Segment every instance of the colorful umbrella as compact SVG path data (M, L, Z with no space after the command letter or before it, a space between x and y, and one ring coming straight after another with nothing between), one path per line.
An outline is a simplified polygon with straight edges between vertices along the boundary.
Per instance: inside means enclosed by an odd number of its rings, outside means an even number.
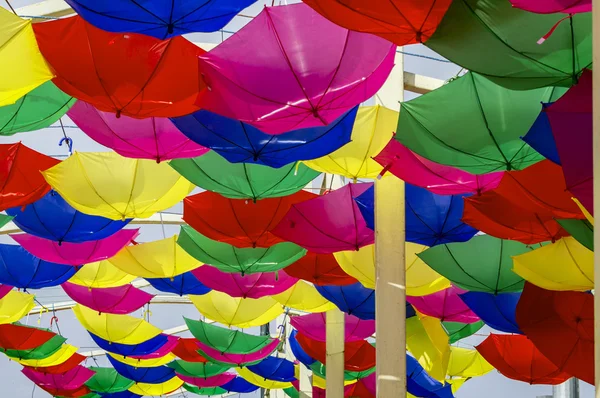
M487 325L496 330L511 333L522 334L515 317L515 312L521 296L520 292L495 294L480 292L467 292L460 295L461 300Z
M108 355L107 357L114 369L122 376L137 383L147 383L156 384L166 382L175 376L175 371L171 368L166 366L148 367L136 367L125 364Z
M542 14L563 13L574 14L576 13L591 12L592 8L592 4L591 0L552 0L548 1L544 0L511 0L511 4L515 7L531 12Z
M167 364L176 359L175 355L169 351L176 345L176 340L174 344L172 338L164 345L168 347L165 351L161 348L156 353L152 353L142 357L125 357L114 353L108 352L108 355L114 359L124 364L138 368L155 368Z
M544 109L554 102L550 102L548 103L542 103L542 110L539 114L534 123L530 128L526 135L520 139L527 143L539 153L546 158L555 163L560 165L560 160L553 135L549 119Z
M168 381L161 383L157 384L143 383L137 383L130 387L129 391L139 395L146 396L159 396L166 395L178 389L183 385L183 381L176 377L174 377Z
M237 368L236 370L239 375L247 381L259 387L266 389L274 390L279 389L288 388L292 386L292 382L283 382L272 380L266 379L252 372L247 368Z
M358 378L359 379L365 378L376 372L376 368L374 367L365 371L359 371L355 372L346 370L344 372L344 378L345 382L352 381L356 382ZM326 366L320 362L316 361L309 367L313 372L313 376L316 376L321 379L326 379ZM313 384L315 384L315 380L313 378Z
M132 393L132 392L128 390L126 391L116 393L104 394L105 395L101 398L140 398L141 396L137 394ZM95 397L90 397L93 398L97 398ZM87 397L82 397L85 398Z
M0 285L0 299L7 295L13 288L13 286L7 285Z
M15 323L16 324L0 324L0 347L3 349L23 350L34 349L39 346L50 340L56 334L49 330Z
M284 382L290 382L295 380L295 376L294 363L284 358L269 356L257 364L246 367L252 372L266 379Z
M229 347L224 351L203 343L199 343L198 352L205 356L210 361L219 364L231 366L246 366L258 363L273 352L279 345L279 340L273 340L269 346L253 351L245 353L231 353Z
M161 164L148 160L127 159L113 152L91 153L76 153L63 162L44 172L44 176L50 185L72 206L83 213L100 216L116 220L123 220L127 218L147 218L159 211L169 208L180 201L193 190L194 186L175 172L166 164Z
M76 389L69 390L52 388L48 387L39 387L45 391L49 394L53 396L57 396L73 398L77 397L82 398L87 396L92 392L87 386L83 386Z
M208 360L202 355L198 353L199 346L199 342L194 338L179 338L177 345L174 348L172 352L174 354L179 358L185 361L190 362L207 362Z
M336 260L333 254L323 254L307 252L307 254L292 264L285 268L285 272L290 276L310 282L316 285L349 285L357 282L357 280L345 273Z
M311 313L324 312L335 308L335 304L330 302L319 293L312 284L311 284L300 279L294 286L284 292L271 296L283 306L305 312Z
M259 388L240 377L236 377L228 383L221 385L221 388L228 392L243 393L249 393L257 390Z
M363 371L371 368L375 366L375 347L365 340L344 343L344 369L352 371ZM326 365L326 343L313 340L298 332L296 339L306 353L317 360Z
M181 296L189 294L200 295L208 293L211 289L198 280L191 271L189 271L171 278L146 278L147 281L156 289L163 292L173 293ZM197 269L204 268L201 267Z
M284 7L267 7L249 23L210 52L200 56L201 75L209 88L198 96L198 105L204 109L255 125L266 133L275 134L301 128L328 125L345 112L373 96L385 81L391 71L395 54L395 46L375 36L346 30L331 23L304 4L294 4ZM254 50L261 47L260 53Z
M187 391L197 395L204 396L217 396L222 395L227 393L227 391L220 387L211 387L201 388L185 383L184 382L183 388Z
M83 386L85 382L89 380L95 373L91 370L82 366L78 366L60 375L54 374L47 374L35 371L28 368L22 369L22 373L28 378L40 387L44 389L69 390L76 390Z
M290 324L305 336L313 340L324 342L326 341L326 313L316 313L314 314L308 314L300 316L294 316L290 318ZM363 340L371 336L375 333L375 322L372 320L364 320L352 315L344 314L345 322L344 331L345 333L344 342L351 342L359 340Z
M214 376L225 373L230 367L209 362L205 363L192 363L180 360L176 360L169 364L168 365L169 367L175 370L176 373L185 376L191 377L206 378Z
M35 305L33 295L27 294L12 290L0 300L0 325L16 322L28 314L32 310Z
M593 251L594 247L593 241L594 227L592 223L587 220L569 219L562 219L560 220L556 220L561 226L569 234L582 245L592 251Z
M449 350L449 338L439 319L420 314L418 314L406 320L406 328L407 332L406 337L407 351L411 353L419 362L431 376L440 381L444 381L446 376L450 351Z
M198 144L213 150L231 163L254 163L276 168L301 160L314 159L328 154L350 142L350 136L358 107L341 116L335 121L328 125L291 131L276 136L264 133L252 125L202 110L190 115L172 119L176 127L188 137Z
M445 398L451 398L453 397L450 385L441 383L430 376L414 357L406 354L407 387L407 392L418 397Z
M407 296L407 302L413 305L417 311L423 314L434 317L443 321L451 321L467 323L474 323L479 321L479 317L470 310L459 297L459 294L463 292L461 289L451 286L451 287L430 295L417 297Z
M76 366L86 358L81 358L76 352L78 348L68 344L63 344L60 349L48 357L41 359L35 359L23 360L16 358L9 358L26 367L37 368L36 371L55 374L62 374ZM71 358L75 357L74 360Z
M297 341L296 337L298 332L296 330L292 330L291 334L289 335L288 340L289 347L295 358L301 363L305 366L309 368L317 361L306 353Z
M90 367L88 368L96 373L84 384L93 391L103 394L111 394L125 391L131 387L135 382L122 376L113 368L95 367Z
M74 276L69 279L70 283L76 284L81 286L85 286L89 289L94 288L105 288L116 287L126 285L132 282L136 279L136 276L125 273L117 268L108 261L104 260L105 261L96 262L87 264L81 267Z
M458 322L447 322L449 321L441 323L443 327L447 333L449 338L449 343L452 344L464 338L468 337L472 335L478 331L485 325L483 321L479 321L471 324Z
M117 287L107 288L89 288L66 282L61 285L66 294L76 302L100 313L123 314L128 314L139 309L149 302L155 296L131 285L125 285Z
M142 342L133 344L126 344L116 343L100 337L91 332L89 333L92 339L100 348L106 351L126 357L131 356L149 355L161 351L163 347L171 344L173 338L163 334L159 334Z
M200 388L205 388L218 387L231 381L236 377L236 373L224 373L222 374L206 378L192 377L180 375L178 377L186 383L193 386Z
M349 285L343 286L315 286L316 290L325 298L333 303L342 311L350 315L353 315L361 319L368 320L375 320L375 290L368 289L359 283Z
M20 359L42 359L46 358L60 350L62 346L66 341L67 339L58 335L56 335L44 343L39 346L32 349L22 350L6 349L2 349L2 352L8 356Z
M448 364L447 375L451 377L478 377L490 372L494 369L477 350L463 348L455 346L450 346L450 354Z
M592 62L591 37L591 14L575 14L568 23L558 25L550 37L547 33L557 21L557 16L533 14L513 7L509 1L483 0L461 0L453 2L435 33L427 42L426 46L451 61L467 69L481 74L501 85L522 90L550 86L569 86L577 82L578 73ZM515 26L528 26L527 30L515 35ZM467 30L470 35L463 35Z
M34 25L35 34L42 53L56 75L53 81L62 91L88 103L100 110L140 118L181 116L195 111L199 108L194 103L196 96L205 86L199 78L197 57L206 52L180 36L162 41L145 35L112 33L101 30L87 23L79 15L39 24Z

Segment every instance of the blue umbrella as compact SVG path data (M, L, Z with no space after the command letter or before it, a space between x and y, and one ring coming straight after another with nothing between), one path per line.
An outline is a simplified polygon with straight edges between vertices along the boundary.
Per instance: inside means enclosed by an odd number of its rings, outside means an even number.
M35 257L20 246L14 245L0 244L0 283L11 286L24 289L39 289L44 287L57 286L71 278L77 271L79 267L48 262Z
M295 358L307 367L309 368L316 360L309 356L303 349L297 341L296 338L297 331L293 330L290 335L288 339L289 344L292 352Z
M301 129L292 131L278 135L272 135L264 133L255 127L245 123L202 110L189 115L171 119L181 132L193 141L205 147L212 149L231 163L253 163L278 168L297 161L314 159L327 155L350 142L352 130L358 107L357 106L327 126Z
M60 242L82 242L102 239L116 233L132 220L111 220L103 217L87 215L76 210L72 207L55 191L52 190L43 197L34 203L21 207L6 209L7 214L14 216L13 222L25 232L43 238Z
M515 315L517 304L521 296L521 292L511 293L504 293L496 295L490 293L480 292L468 292L459 295L468 307L488 326L496 330L510 333L523 334L517 324Z
M105 398L141 398L142 396L133 393L127 390L125 391L114 393L99 393L100 397Z
M432 398L452 398L453 396L450 384L443 384L430 376L419 363L416 359L406 354L407 382L407 392L417 397Z
M107 356L113 367L120 375L136 382L156 384L168 381L176 375L175 370L166 366L150 367L135 367L120 362L110 356Z
M102 349L111 353L127 357L130 356L141 356L150 354L155 352L165 344L168 342L168 338L165 334L160 334L144 342L138 344L132 345L110 342L90 332L88 332L96 344Z
M279 358L270 356L255 365L248 366L249 370L265 379L283 382L292 382L295 378L294 364L284 358Z
M249 393L257 390L259 387L255 385L250 383L244 379L240 377L236 377L227 383L226 383L219 387L229 392L242 393Z
M549 119L546 112L542 110L538 117L526 135L522 139L540 154L553 162L559 165L561 164ZM542 105L544 109L553 104L551 103L543 103Z
M65 0L73 9L88 22L103 30L111 32L123 32L140 33L161 39L196 32L214 32L221 29L242 10L255 2L257 0L201 0L187 1L157 0L147 1L125 0L112 1L102 0Z
M319 286L315 285L315 287L322 296L333 303L342 311L349 314L354 315L362 319L375 319L375 291L371 289L366 288L359 282L344 286Z
M163 292L173 293L181 296L189 294L196 295L203 295L209 292L211 289L202 284L191 272L186 272L186 273L178 275L172 278L146 278L147 281L156 289Z

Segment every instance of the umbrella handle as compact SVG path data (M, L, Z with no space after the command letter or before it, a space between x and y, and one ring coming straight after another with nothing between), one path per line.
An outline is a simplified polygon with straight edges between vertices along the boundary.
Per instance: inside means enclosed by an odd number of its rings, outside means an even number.
M61 138L58 145L61 146L65 143L67 144L69 151L70 154L72 154L73 143L73 139L69 137L65 136L66 137Z

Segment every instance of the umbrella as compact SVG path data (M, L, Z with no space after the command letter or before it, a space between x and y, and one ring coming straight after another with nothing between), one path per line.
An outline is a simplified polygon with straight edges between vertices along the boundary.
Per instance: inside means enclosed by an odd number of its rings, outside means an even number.
M542 14L561 13L575 14L576 13L591 12L592 8L592 4L591 0L552 0L548 1L544 0L511 0L511 4L515 7L531 12Z
M449 338L449 343L452 344L464 338L468 337L472 335L478 331L485 325L483 321L479 321L471 324L468 323L454 322L447 321L442 323L443 327L447 333Z
M532 249L523 243L496 238L488 235L478 235L467 242L442 245L431 248L417 254L420 259L427 265L447 278L458 287L471 291L489 292L495 294L507 292L514 292L522 290L524 282L522 278L512 271L512 257L521 255L532 251Z
M204 396L219 396L227 393L227 391L220 387L209 387L201 388L185 383L184 382L183 388L187 391L197 395Z
M360 340L352 342L346 342L344 345L344 369L352 371L363 371L371 368L375 366L375 347L365 340ZM312 340L301 333L296 334L297 341L306 353L317 360L326 365L326 343Z
M61 243L26 234L10 235L12 239L33 255L43 260L51 262L75 266L107 259L112 257L136 238L139 233L139 229L125 229L117 232L109 237L94 241L89 241L78 243L65 242Z
M60 164L44 172L44 176L50 185L72 206L83 213L100 216L116 220L123 220L127 218L147 218L159 211L167 209L180 201L193 190L194 186L175 172L167 165L148 160L127 159L113 152L91 153L76 153Z
M154 296L130 284L117 287L107 288L89 288L66 282L61 285L66 294L76 302L101 313L122 314L128 314L139 309L149 302Z
M580 292L560 292L544 290L528 283L525 287L517 308L516 317L519 326L524 333L533 343L538 350L561 370L590 384L594 384L594 325L593 304L594 298L592 294Z
M464 292L460 289L452 286L448 288L430 295L417 297L407 296L407 302L414 306L416 310L423 314L437 318L443 321L451 321L469 323L474 323L479 321L479 317L470 310L459 297L459 294Z
M40 174L40 170L45 170L60 163L59 161L30 149L19 142L14 144L0 144L0 159L2 159L0 177L2 184L0 191L0 210L5 210L12 207L23 206L36 201L44 196L51 189Z
M100 110L139 118L181 116L199 109L194 103L197 93L205 87L199 78L197 57L206 52L182 37L162 40L134 33L121 34L103 31L87 23L79 15L34 25L35 34L42 53L56 75L53 81L62 91L88 103Z
M215 376L224 373L231 368L230 367L209 362L203 363L191 363L184 361L180 360L176 360L168 364L168 367L174 369L176 373L185 376L189 377L206 378Z
M359 379L367 377L376 372L376 368L374 367L364 371L351 371L345 370L344 375L345 385L347 381L355 382ZM325 365L317 361L310 366L310 368L313 372L313 376L316 376L320 379L326 379L327 369ZM313 379L313 385L315 385L315 379Z
M416 316L411 317L406 320L406 328L407 332L406 339L407 349L419 362L431 376L440 381L445 380L447 370L449 355L449 338L439 319L419 314Z
M316 288L311 284L300 279L294 286L284 292L272 296L272 298L279 302L283 306L305 312L312 313L324 312L335 309L335 305L322 296Z
M353 315L361 319L368 320L375 320L375 290L368 289L359 283L349 285L343 286L315 286L316 290L325 298L333 303L342 311L350 315Z
M59 350L47 357L42 359L23 359L8 357L13 360L24 366L34 368L34 370L47 373L58 374L62 374L75 367L85 359L80 357L76 352L78 348L68 344L63 344ZM75 357L74 360L71 358Z
M69 118L86 134L95 141L111 149L125 157L156 160L157 164L165 160L198 156L205 153L209 150L196 144L180 133L169 119L153 117L141 119L137 119L127 116L117 117L114 113L104 112L83 101L78 101L68 112Z
M304 4L292 4L284 7L267 7L246 25L210 52L200 56L201 74L209 89L200 93L197 103L201 108L251 124L267 133L276 134L295 129L328 125L348 110L373 96L385 81L391 71L395 54L395 46L375 36L346 30L331 23Z
M6 225L10 222L12 221L13 217L8 215L0 214L0 228L4 227Z
M35 371L28 368L22 369L22 373L28 378L40 387L44 389L69 390L76 390L83 386L85 382L89 380L95 373L91 370L82 366L78 366L60 375L54 374L47 374Z
M211 239L233 245L237 247L268 247L284 241L270 232L285 215L292 205L316 197L316 195L302 190L286 197L268 198L255 202L239 199L228 199L217 193L207 191L185 198L183 215L184 221L201 234Z
M0 136L8 136L18 133L38 130L50 126L61 118L74 103L75 99L59 90L52 82L46 82L21 97L13 104L0 107Z
M12 104L29 92L52 78L53 76L39 50L33 33L31 20L21 18L6 9L1 9L0 14L0 24L3 28L0 38L2 45L2 57L7 60L2 69L2 79L0 83L0 107Z
M198 280L191 271L189 271L171 278L146 278L147 281L156 289L163 292L173 293L181 296L189 294L200 295L208 293L211 289ZM204 267L200 267L199 269Z
M292 206L286 215L272 231L276 235L283 239L291 241L307 249L317 253L331 253L344 250L357 250L361 247L374 242L374 232L367 227L366 222L362 216L354 198L365 192L373 184L350 184L326 194ZM335 211L335 219L331 217Z
M173 338L164 334L160 334L139 343L131 344L124 344L116 343L100 337L89 331L89 333L92 339L100 348L112 353L120 355L124 357L130 356L149 355L161 351L163 347L171 345Z
M224 373L222 374L206 378L192 377L180 375L178 377L186 383L193 386L200 388L205 388L218 387L231 381L236 377L236 373Z
M271 390L282 389L292 387L292 382L283 382L274 380L270 380L262 377L252 372L247 368L237 368L236 370L239 375L240 376L250 383L262 388Z
M274 136L263 132L249 124L202 110L190 115L172 119L176 127L188 137L198 144L213 150L231 163L253 163L278 168L297 161L314 159L328 154L347 144L350 140L352 128L359 107L357 107L341 116L329 125L296 130Z
M569 86L577 82L578 73L592 62L591 37L591 14L578 14L573 16L568 23L558 25L551 36L547 36L547 32L557 21L557 16L533 14L513 7L509 1L483 0L461 0L453 2L436 31L425 45L445 58L467 69L481 74L501 85L522 90L550 86ZM527 30L514 34L515 26L528 26ZM549 37L544 41L539 39Z
M67 339L58 335L56 335L44 343L39 346L32 349L25 350L3 349L2 350L7 356L16 358L21 359L42 359L46 358L60 350L60 349Z
M289 276L283 271L271 272L263 272L243 275L224 272L215 267L205 265L193 271L194 276L202 283L209 288L225 293L232 297L253 298L258 298L273 295L284 292L293 286L299 280Z
M562 219L560 220L556 220L561 226L569 234L582 245L592 251L594 247L593 241L594 225L587 220L569 219Z
M267 248L237 248L229 244L211 240L184 224L181 228L178 244L188 253L187 255L219 269L224 272L239 273L243 276L249 274L277 271L291 264L303 256L307 252L299 246L289 242L282 242Z
M505 173L498 187L481 195L466 198L463 219L468 224L481 231L498 238L516 240L526 244L532 244L547 241L555 241L567 234L554 219L573 218L583 219L584 216L567 191L560 166L546 160L529 167L522 171L514 171Z
M450 354L448 364L447 375L451 377L478 377L490 372L494 369L477 350L463 348L455 346L450 346Z
M414 357L406 354L407 388L407 392L418 397L445 398L452 398L453 396L450 385L441 383L430 376ZM372 375L370 378L374 378Z
M165 382L157 384L143 383L137 383L130 387L129 391L139 395L146 396L159 396L166 395L178 389L183 385L183 381L177 377L173 377L173 378Z
M34 349L39 346L50 340L56 334L49 330L15 323L16 324L0 324L0 347L3 349L23 350Z
M171 353L172 348L176 345L176 337L169 336L170 338L167 343L156 352L140 357L137 356L133 357L125 357L120 355L108 352L108 355L114 359L124 364L138 368L155 368L169 363L176 359L175 355ZM163 347L167 347L166 351Z
M258 164L244 163L230 163L214 151L210 151L204 155L190 159L175 159L168 163L181 175L199 187L233 199L240 199L256 201L262 199L290 195L303 189L306 185L317 177L320 173L307 167L303 164L297 163L291 163L276 169Z
M122 376L137 383L147 383L156 384L166 382L175 376L175 371L171 368L166 366L148 367L134 367L123 363L114 359L112 356L108 355L107 357L114 369Z
M111 32L133 32L151 36L161 39L196 32L214 32L221 29L242 10L255 2L255 0L230 0L226 1L206 0L174 3L167 0L160 1L149 4L143 3L141 4L134 0L123 1L119 4L108 4L100 1L90 0L67 0L69 5L88 22L101 29Z
M83 398L87 396L92 393L90 389L85 386L83 386L76 389L69 390L52 388L48 387L39 387L44 391L53 396L67 397L71 398L72 397L76 397Z
M292 264L285 268L285 272L290 276L310 282L316 285L350 285L358 281L345 273L338 263L333 254L324 254L307 252L307 254Z
M522 334L515 317L515 312L521 296L520 292L495 294L480 292L467 292L459 295L463 302L488 326L496 330L511 333Z
M290 382L295 380L295 376L294 363L284 358L269 356L257 364L248 366L248 370L266 379L284 382Z
M528 144L540 154L553 162L560 165L560 160L555 140L554 139L548 115L544 110L546 108L554 102L547 103L542 103L542 110L537 117L534 123L525 136L520 138Z
M39 289L45 287L56 286L66 281L76 272L76 268L71 266L44 261L30 254L23 248L17 245L0 244L0 283L16 287L20 289Z
M360 178L377 178L384 168L372 159L380 153L392 137L397 125L398 116L397 112L378 105L367 107L360 107L355 120L351 137L351 142L327 156L303 162L312 169L327 173L340 175L356 180Z
M130 220L111 220L106 218L84 214L71 207L56 191L50 190L45 196L33 203L23 206L7 209L7 214L13 216L13 222L23 231L42 238L59 242L70 242L77 243L102 239L114 234L128 224Z
M194 338L179 338L178 342L172 352L174 354L179 358L185 361L190 362L207 362L208 360L202 355L198 353L199 346L199 342Z
M375 398L376 396L375 390L376 384L376 380L373 382L364 382L367 380L375 378L373 376L368 378L364 378L350 385L345 386L344 391L344 396L352 397L371 398ZM326 390L320 389L313 386L313 396L317 398L326 398ZM410 397L409 393L407 393L407 397Z
M13 288L13 286L7 285L0 285L0 299L1 299L9 293Z
M326 342L326 313L316 313L290 317L290 324L301 333L308 338L317 341ZM351 342L365 339L371 336L375 333L375 322L372 320L364 320L352 315L344 314L345 323L344 330L345 333L344 342Z
M69 282L78 285L87 287L88 289L95 288L105 288L116 287L126 285L132 282L136 279L136 276L125 273L117 268L105 259L104 261L96 262L83 265L74 276L69 279Z
M479 353L495 368L503 375L508 378L532 384L549 384L554 385L561 384L573 376L564 372L550 361L538 350L530 339L525 336L519 335L501 335L492 333L481 343L476 348Z
M243 393L249 393L254 391L258 389L258 387L248 382L240 377L236 377L229 382L222 385L221 384L221 388L228 392Z
M305 366L309 368L317 361L313 358L308 355L303 349L298 342L296 338L298 332L296 330L292 330L292 331L288 338L288 343L291 351L296 359Z
M96 373L84 384L93 391L103 394L111 394L125 391L132 386L135 382L122 376L113 368L95 367L90 367L88 368Z
M34 301L34 296L32 295L12 290L0 300L0 325L16 322L28 314L33 308L35 306Z
M103 395L102 398L140 398L141 396L137 394L132 393L132 392L128 390L122 392L106 394ZM97 398L95 397L90 397L93 398ZM81 398L85 398L87 397L83 397Z

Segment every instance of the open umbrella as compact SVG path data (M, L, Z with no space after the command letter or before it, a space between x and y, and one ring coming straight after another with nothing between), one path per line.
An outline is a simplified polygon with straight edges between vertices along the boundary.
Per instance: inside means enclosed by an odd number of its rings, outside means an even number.
M85 359L80 356L76 352L78 348L68 344L63 344L60 349L48 357L41 359L29 359L9 358L24 366L32 368L37 371L44 373L61 374L75 367ZM72 360L73 356L76 359Z
M431 376L440 381L444 381L446 377L449 355L449 338L439 319L420 314L418 314L406 320L406 328L407 332L406 337L407 351L413 355Z
M305 336L313 340L324 342L326 341L326 313L316 313L290 317L290 324ZM371 336L375 333L375 322L372 320L364 320L352 315L344 314L344 332L345 334L344 341L351 342L359 340L363 340Z
M361 283L354 283L354 284L342 286L315 286L316 290L324 297L333 303L342 311L350 315L353 315L361 319L368 320L375 320L375 291L371 289L367 289Z
M167 366L174 369L176 373L184 376L202 378L206 378L214 376L225 373L230 367L209 362L203 363L192 363L180 360L176 360L171 363Z
M146 278L147 281L156 289L163 292L173 293L181 296L189 294L197 295L201 295L209 292L212 289L205 285L190 271L170 278ZM205 266L198 268L199 269Z
M69 390L52 388L43 386L45 387L40 386L40 388L52 396L56 396L72 398L83 398L87 396L92 393L90 389L86 386L82 386L76 389Z
M373 368L363 371L351 371L345 370L344 375L345 385L347 381L355 382L359 379L365 378L374 373L375 373L376 369L374 366ZM310 368L313 372L313 376L316 376L321 379L326 379L327 367L323 364L317 361L311 365ZM313 379L313 385L315 385L315 379Z
M107 357L114 369L122 376L137 383L149 383L156 384L166 382L175 376L175 371L171 368L166 366L148 367L136 367L125 364L113 358L112 356L108 355Z
M450 354L448 364L447 375L451 377L478 377L490 372L494 369L477 350L458 347L456 346L450 346Z
M122 314L128 314L139 309L149 302L155 296L146 292L131 285L125 285L117 287L105 288L89 288L66 282L61 285L66 294L76 302L101 313Z
M346 30L331 23L304 4L292 4L284 7L267 7L249 23L210 52L200 56L200 66L202 77L210 89L200 93L197 104L204 109L252 124L267 133L276 134L300 128L328 125L345 112L373 96L385 81L393 66L395 46L375 36ZM261 47L260 53L254 50Z
M137 383L130 387L129 391L139 395L146 396L159 396L166 395L178 389L183 385L183 381L177 377L173 377L173 378L165 382L156 384L146 383Z
M345 273L338 263L333 254L326 254L307 252L307 254L292 264L286 267L285 272L289 275L312 283L316 285L349 285L357 282L357 280Z
M447 333L449 338L449 343L452 344L464 338L468 337L472 335L478 331L485 325L483 321L479 321L474 323L465 323L457 322L447 321L442 323L443 327Z
M93 333L88 331L93 341L102 349L108 352L125 357L145 355L152 355L155 353L161 353L163 347L172 345L174 338L163 334L159 334L151 338L148 338L144 341L132 344L126 344L116 343L98 336Z
M196 144L182 134L169 119L153 117L142 119L136 119L128 116L116 117L115 113L104 112L83 101L78 101L68 112L69 118L86 134L95 141L111 149L125 157L132 158L150 159L159 162L176 158L183 158L199 156L205 153L209 150Z
M521 294L520 292L495 294L480 292L467 292L460 295L461 300L487 325L496 330L511 333L522 334L515 317L515 313Z
M34 296L32 295L12 290L0 300L0 325L16 322L28 314L35 305L34 302Z
M434 317L443 321L451 321L469 323L474 323L479 321L479 317L470 310L459 297L459 294L463 292L461 289L451 286L451 287L430 295L417 297L408 296L406 301L414 306L416 310L423 314Z
M237 368L236 370L239 375L247 381L261 388L273 390L278 389L282 389L292 387L292 382L284 382L273 380L267 379L256 374L252 372L247 368Z
M198 144L213 150L231 163L253 163L278 168L297 161L313 159L326 155L336 150L349 142L358 107L341 116L329 125L290 131L276 136L264 133L252 125L202 110L190 115L172 119L176 127L188 137Z
M550 102L548 103L542 103L542 109L535 121L525 136L524 135L521 139L527 143L544 157L553 162L560 165L560 160L556 146L548 116L544 110L546 108L554 102Z
M576 13L591 12L592 8L592 4L591 0L553 0L547 1L543 0L511 0L511 4L515 7L531 12L542 14L563 13L574 14Z
M121 34L103 31L86 22L79 15L34 25L35 34L42 53L56 75L53 81L62 91L88 103L100 110L140 118L154 116L167 117L187 114L199 109L194 103L197 93L205 87L199 78L197 57L206 52L182 37L162 40L134 33Z
M319 293L312 284L302 280L298 280L294 286L283 292L272 296L277 301L283 306L305 312L312 313L324 312L335 308L335 304L330 302Z
M93 391L102 394L111 394L125 391L132 386L135 382L121 375L113 368L95 367L90 367L88 368L96 373L84 384Z
M198 353L199 343L197 339L193 338L179 338L177 345L174 348L172 352L174 354L179 358L185 361L190 362L207 362L208 360L202 355Z
M54 374L47 374L35 371L28 368L22 369L22 373L33 382L42 388L46 388L60 390L76 390L83 386L85 382L89 380L95 373L91 370L82 366L78 366L60 375Z
M307 167L303 164L291 163L276 169L258 164L244 163L230 163L214 151L210 151L204 155L190 159L175 159L168 163L181 175L196 185L206 190L215 192L229 198L256 201L262 199L290 195L303 189L306 185L317 177L320 173Z
M104 394L105 395L101 398L140 398L141 396L132 392L128 390L126 391L116 393ZM97 398L95 397L89 397L92 398Z
M87 287L88 289L95 288L105 288L116 287L126 285L134 281L138 277L126 273L117 268L105 259L104 261L96 262L83 265L74 276L71 277L68 282L74 284Z
M287 382L295 381L295 376L294 363L284 358L269 356L257 364L246 367L252 372L266 379Z
M248 382L242 378L238 376L233 379L229 382L222 385L221 384L221 388L228 392L243 393L249 393L257 390L258 387Z
M426 43L426 46L451 61L467 69L481 74L501 85L522 90L550 86L569 86L577 82L578 73L592 62L591 39L591 14L575 14L568 22L558 25L550 37L546 35L559 18L553 15L542 15L530 13L513 7L509 1L483 0L461 0L453 2L436 31ZM527 30L514 34L514 26L528 26ZM537 41L544 37L548 39L540 45Z
M168 336L171 337L165 345L159 348L156 352L141 356L124 357L119 354L108 352L109 356L118 361L127 365L137 368L154 368L165 365L176 359L175 355L171 353L171 349L176 345L176 336L173 340L173 336ZM165 349L162 347L168 347Z
M592 251L593 251L594 247L593 241L594 227L587 219L583 220L575 219L561 219L557 221L561 226L569 234L582 245Z
M123 220L127 218L147 218L157 212L168 208L179 202L194 189L193 185L175 172L166 164L159 164L149 160L127 159L113 152L91 153L76 153L65 161L43 173L49 184L72 206L83 213L100 216L116 220Z
M231 347L219 349L211 345L200 342L198 345L198 352L205 356L209 361L219 364L231 366L246 366L258 363L273 352L279 345L279 340L272 340L268 346L243 353L229 352L232 351Z
M375 347L365 340L360 340L352 342L346 342L344 345L344 369L354 371L363 371L371 368L375 366ZM298 332L296 339L306 353L317 360L326 365L326 343L313 340Z
M407 388L407 392L418 397L445 398L452 398L453 396L450 385L441 383L430 376L414 357L406 354ZM372 375L370 378L374 378Z
M0 348L4 349L23 350L34 349L48 341L56 335L49 330L15 323L16 324L0 324Z
M205 396L217 396L222 395L227 393L227 391L220 387L207 387L201 388L190 384L184 383L183 388L185 390L196 395Z
M44 343L39 346L32 349L23 350L5 349L1 349L4 354L10 357L21 359L42 359L46 358L60 350L62 346L66 341L67 339L59 335L54 335L51 339Z
M206 378L183 376L185 375L178 375L179 378L189 385L191 385L200 388L205 388L218 387L231 381L236 377L236 373L224 373L222 374Z
M305 352L298 342L296 338L298 332L296 330L292 330L291 334L288 337L288 341L289 347L293 354L296 359L301 363L309 369L312 365L317 362L317 361Z

